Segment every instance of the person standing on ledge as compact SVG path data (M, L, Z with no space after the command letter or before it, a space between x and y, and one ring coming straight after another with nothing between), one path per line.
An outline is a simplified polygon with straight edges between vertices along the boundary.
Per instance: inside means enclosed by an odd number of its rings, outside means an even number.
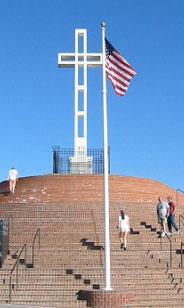
M13 166L9 171L8 175L9 187L10 192L14 194L17 180L18 180L18 173L17 171Z
M172 235L172 226L173 226L177 233L178 235L180 232L179 227L176 225L175 220L175 206L176 208L174 201L173 203L172 198L173 197L169 196L167 198L169 206L169 214L167 218L167 221L169 233L167 234Z
M125 214L124 210L121 210L120 213L120 215L118 219L119 237L121 245L120 248L126 250L127 248L126 249L127 244L127 237L129 230L130 232L130 228L129 217Z

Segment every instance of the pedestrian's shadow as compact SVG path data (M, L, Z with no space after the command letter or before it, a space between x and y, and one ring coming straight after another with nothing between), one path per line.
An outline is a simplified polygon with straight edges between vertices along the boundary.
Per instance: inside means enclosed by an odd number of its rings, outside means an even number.
M95 245L95 242L94 241L90 241L86 238L82 238L80 241L81 244L82 242L82 246L86 246L87 248L87 250L102 250L105 248L101 245Z

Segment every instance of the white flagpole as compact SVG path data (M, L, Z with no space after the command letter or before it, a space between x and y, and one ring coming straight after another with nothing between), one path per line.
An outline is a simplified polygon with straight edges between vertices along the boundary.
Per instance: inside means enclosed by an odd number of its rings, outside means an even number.
M102 29L102 60L103 84L102 88L103 100L103 131L104 153L104 231L105 253L105 290L112 290L110 286L110 242L109 221L109 193L108 172L108 135L107 114L107 100L106 79L105 64L106 60L105 41L105 23L103 22L101 23Z

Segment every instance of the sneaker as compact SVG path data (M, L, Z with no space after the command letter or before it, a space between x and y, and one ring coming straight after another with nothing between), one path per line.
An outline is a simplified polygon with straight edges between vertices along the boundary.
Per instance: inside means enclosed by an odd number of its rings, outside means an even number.
M180 232L180 229L178 229L177 233L179 236Z
M164 237L165 236L165 232L162 232L161 235L161 237Z
M173 235L172 234L171 232L169 232L165 234L169 235Z
M124 245L122 242L120 247L122 248L120 249L123 249Z
M124 250L127 250L126 246L125 248L124 246Z

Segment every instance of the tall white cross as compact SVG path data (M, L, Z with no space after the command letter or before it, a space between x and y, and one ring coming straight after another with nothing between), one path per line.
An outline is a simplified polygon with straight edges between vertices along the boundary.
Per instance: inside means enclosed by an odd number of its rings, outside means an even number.
M58 66L68 68L75 68L75 81L74 88L75 86L74 105L74 157L70 157L70 173L92 173L92 157L87 157L87 68L95 68L102 67L102 53L87 53L87 29L75 29L75 53L58 53ZM82 42L78 42L80 38L82 38ZM79 50L82 49L82 52Z

